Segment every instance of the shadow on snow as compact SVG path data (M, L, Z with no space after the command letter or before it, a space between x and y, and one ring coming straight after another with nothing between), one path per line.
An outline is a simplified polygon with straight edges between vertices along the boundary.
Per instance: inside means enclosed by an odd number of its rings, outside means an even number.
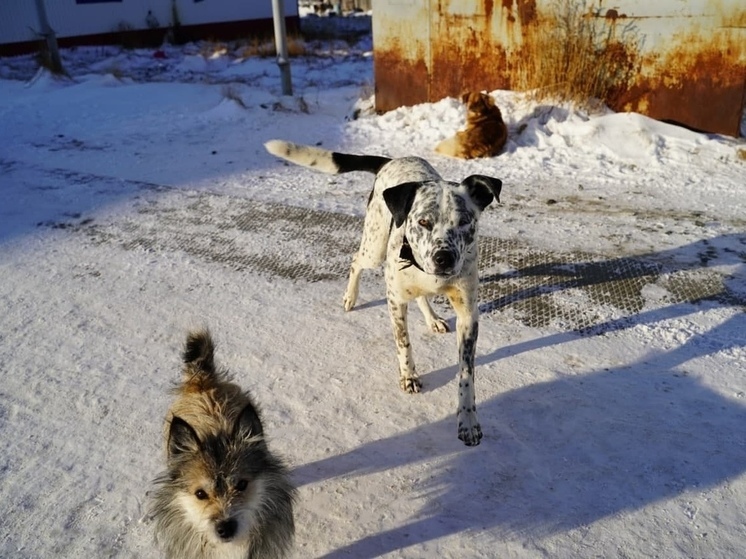
M480 447L466 448L456 439L453 415L402 434L362 445L346 453L299 467L293 475L301 486L333 477L366 475L439 457L433 477L419 482L418 491L427 496L427 504L410 522L381 533L372 534L328 554L325 558L373 557L465 531L489 531L491 538L516 533L538 538L587 525L606 517L638 509L689 491L714 487L746 472L746 447L742 433L746 418L746 406L712 390L686 374L687 361L746 346L742 333L746 330L746 314L741 312L706 332L694 336L673 350L647 356L638 362L516 389L477 404L485 437ZM675 304L602 324L585 334L593 335L682 317L700 310L696 301ZM559 345L579 338L579 332L567 331L493 350L476 358L479 366L522 352ZM452 366L422 376L428 386L448 383L457 370ZM725 290L716 300L742 304ZM674 256L674 251L656 256ZM741 254L733 262L743 262Z

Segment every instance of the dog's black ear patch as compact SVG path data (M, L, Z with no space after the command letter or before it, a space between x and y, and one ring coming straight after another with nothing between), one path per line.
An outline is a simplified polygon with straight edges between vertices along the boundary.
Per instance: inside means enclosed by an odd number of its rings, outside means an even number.
M499 198L503 182L499 179L482 175L471 175L461 182L466 188L470 196L480 209L483 210L495 199L499 202Z
M233 432L234 438L243 438L263 435L263 428L257 409L249 402L240 413L235 422Z
M200 445L199 439L194 429L185 421L179 417L174 416L171 421L169 430L168 447L168 452L169 456L177 455L186 452L192 452L198 449Z
M384 200L392 214L396 227L400 227L404 222L412 206L417 189L423 184L420 182L408 182L384 190L383 195Z
M214 375L215 370L214 357L215 346L209 331L204 330L196 332L189 333L183 354L183 360L185 364Z

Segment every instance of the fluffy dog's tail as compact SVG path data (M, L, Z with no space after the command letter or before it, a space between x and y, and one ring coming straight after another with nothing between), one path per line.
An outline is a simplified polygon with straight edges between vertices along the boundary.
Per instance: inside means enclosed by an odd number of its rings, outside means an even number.
M310 168L330 174L338 174L356 171L368 172L377 174L382 167L392 159L386 157L367 155L356 155L339 153L312 146L306 146L280 140L271 140L263 144L269 153L298 165Z
M214 355L215 345L208 330L201 330L188 333L183 355L184 369L184 384L197 390L203 390L211 387L220 379L221 375L215 366Z

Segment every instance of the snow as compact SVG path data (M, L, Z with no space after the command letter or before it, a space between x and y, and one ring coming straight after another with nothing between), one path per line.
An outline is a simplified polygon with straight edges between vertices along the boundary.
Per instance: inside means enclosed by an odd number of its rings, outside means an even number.
M296 557L681 557L741 557L746 523L746 319L745 142L741 139L695 133L637 115L538 103L525 94L493 91L512 132L505 154L468 163L436 156L432 147L463 125L464 110L454 98L375 115L369 110L373 63L366 46L324 44L319 56L292 59L295 97L282 97L276 63L194 45L163 48L164 59L147 50L77 49L63 52L71 80L36 74L30 56L0 60L0 421L4 449L0 461L0 557L159 557L146 511L151 480L163 469L162 423L179 370L179 354L188 328L209 325L219 345L217 357L261 403L272 448L289 462L300 496L296 509ZM504 179L502 202L484 213L480 233L546 255L583 255L612 269L633 257L662 265L661 279L641 286L639 306L630 311L580 286L557 287L552 300L570 311L569 317L532 326L510 305L482 314L477 359L478 412L486 438L477 448L466 448L455 438L455 336L427 333L416 308L410 325L415 356L426 390L415 397L400 392L380 272L364 275L358 310L342 312L345 272L358 236L371 176L332 177L285 165L265 152L262 143L274 137L349 152L425 156L450 180L481 172ZM722 295L698 302L673 296L682 277ZM520 266L498 256L492 271L508 282L518 278ZM575 314L596 321L588 332L573 327Z

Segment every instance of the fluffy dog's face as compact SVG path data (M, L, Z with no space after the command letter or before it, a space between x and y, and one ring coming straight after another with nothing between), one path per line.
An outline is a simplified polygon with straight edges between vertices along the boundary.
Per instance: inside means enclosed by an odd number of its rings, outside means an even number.
M477 175L472 175L459 184L445 181L434 181L407 183L388 189L382 194L393 216L396 227L404 227L405 238L411 248L412 257L425 273L444 278L460 275L464 263L473 256L476 243L477 223L480 214L495 198L499 199L502 182L498 179Z
M468 116L471 119L499 114L500 112L491 96L483 93L473 92L465 93L462 97L462 102L466 105Z
M270 468L266 446L261 436L256 436L256 429L242 427L242 418L238 419L233 433L210 436L200 442L192 427L176 416L171 423L169 442L169 475L177 490L174 497L186 520L209 541L216 543L240 542L247 538L253 521L253 516L260 508L265 490L265 482L261 474Z

